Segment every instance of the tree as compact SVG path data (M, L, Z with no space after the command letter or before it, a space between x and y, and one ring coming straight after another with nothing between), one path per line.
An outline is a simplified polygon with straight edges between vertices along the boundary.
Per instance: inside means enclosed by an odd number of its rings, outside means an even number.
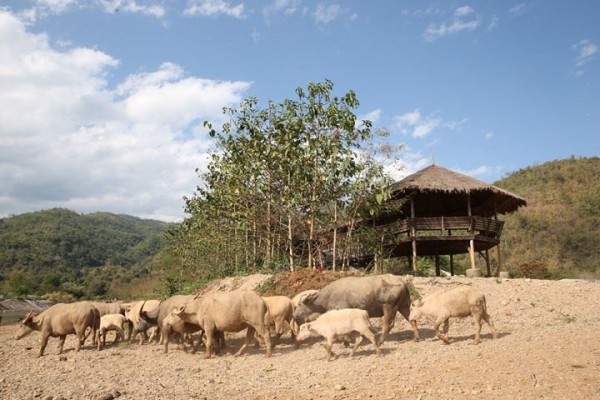
M372 132L370 120L358 121L354 111L360 104L353 90L340 97L333 96L333 83L327 80L320 83L309 83L306 89L296 88L296 99L286 99L279 103L269 101L264 109L256 98L245 99L238 108L226 108L223 113L230 118L218 132L209 121L205 123L216 146L206 171L200 174L204 184L186 202L186 210L190 215L174 238L186 269L191 269L203 265L234 273L241 270L294 268L301 263L310 267L315 266L315 256L323 263L321 238L336 230L341 218L350 220L359 217L359 210L366 206L368 196L383 202L383 188L387 185L382 168L365 148L376 149L373 139L383 132ZM350 238L348 234L344 246L349 246Z

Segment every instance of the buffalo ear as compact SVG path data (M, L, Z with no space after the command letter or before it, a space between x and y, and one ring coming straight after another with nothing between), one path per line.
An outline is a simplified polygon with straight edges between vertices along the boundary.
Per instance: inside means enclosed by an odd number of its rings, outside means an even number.
M174 315L178 315L178 316L182 314L183 313L185 309L185 305L183 305L178 307L177 307L172 310L172 312Z
M314 293L311 293L307 294L300 299L299 303L302 304L312 304L316 299L318 295L318 292Z
M413 301L412 300L411 306L415 307L419 307L422 306L423 302L422 303L422 298L419 298L417 299Z
M25 317L23 321L23 323L30 321L33 318L34 314L33 315L34 311L32 309Z

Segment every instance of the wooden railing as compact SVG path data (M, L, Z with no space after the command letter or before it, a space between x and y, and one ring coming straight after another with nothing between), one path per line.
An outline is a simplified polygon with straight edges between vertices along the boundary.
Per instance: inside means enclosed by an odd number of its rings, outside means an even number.
M475 216L465 217L428 217L410 218L398 221L386 226L386 230L394 236L403 235L410 237L414 235L419 236L420 233L433 234L437 231L440 236L466 235L479 235L494 238L499 238L503 228L504 222L490 218Z

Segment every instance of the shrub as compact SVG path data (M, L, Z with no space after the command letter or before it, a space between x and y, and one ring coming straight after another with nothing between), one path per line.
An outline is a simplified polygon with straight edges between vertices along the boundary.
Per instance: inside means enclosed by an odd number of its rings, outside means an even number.
M47 293L43 295L43 299L48 300L55 303L69 303L77 301L77 300L71 293L67 293L58 291L54 291L56 292Z
M540 263L530 262L531 263L526 263L518 265L516 270L514 272L515 277L524 277L534 279L545 279L549 277L549 273L548 269L545 265Z

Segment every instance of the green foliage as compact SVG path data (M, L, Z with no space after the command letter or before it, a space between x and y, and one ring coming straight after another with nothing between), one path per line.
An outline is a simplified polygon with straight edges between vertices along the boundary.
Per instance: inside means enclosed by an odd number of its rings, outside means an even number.
M411 301L417 300L417 299L421 298L421 295L416 287L412 283L408 283L407 286L408 287Z
M600 201L600 157L573 158L549 162L520 170L494 184L518 194L527 200L528 205L517 212L507 216L502 238L503 262L515 276L528 276L534 278L559 279L566 277L579 277L596 278L600 277Z
M276 285L276 283L275 276L272 276L266 280L259 285L256 290L258 293L264 296L270 293L275 289Z
M322 233L331 231L343 217L346 222L358 219L361 211L373 212L387 196L384 189L388 182L383 175L383 168L374 161L375 145L372 140L376 136L381 137L383 132L371 132L371 121L359 121L353 112L359 104L356 94L351 91L339 97L333 95L333 83L328 80L296 89L296 98L260 105L258 99L250 98L243 101L238 108L226 108L223 113L230 119L218 130L209 122L204 122L215 145L207 170L201 176L205 186L197 188L193 197L186 199L186 212L192 216L168 235L179 262L172 272L189 281L200 277L211 278L242 273L273 272L324 263ZM340 248L345 258L349 259L350 236L340 234Z
M164 232L170 225L159 221L144 220L130 216L101 213L82 215L66 209L53 209L9 217L0 219L0 290L8 296L15 297L48 293L65 293L76 298L110 297L112 289L120 284L147 274L153 268L143 264L165 247Z

